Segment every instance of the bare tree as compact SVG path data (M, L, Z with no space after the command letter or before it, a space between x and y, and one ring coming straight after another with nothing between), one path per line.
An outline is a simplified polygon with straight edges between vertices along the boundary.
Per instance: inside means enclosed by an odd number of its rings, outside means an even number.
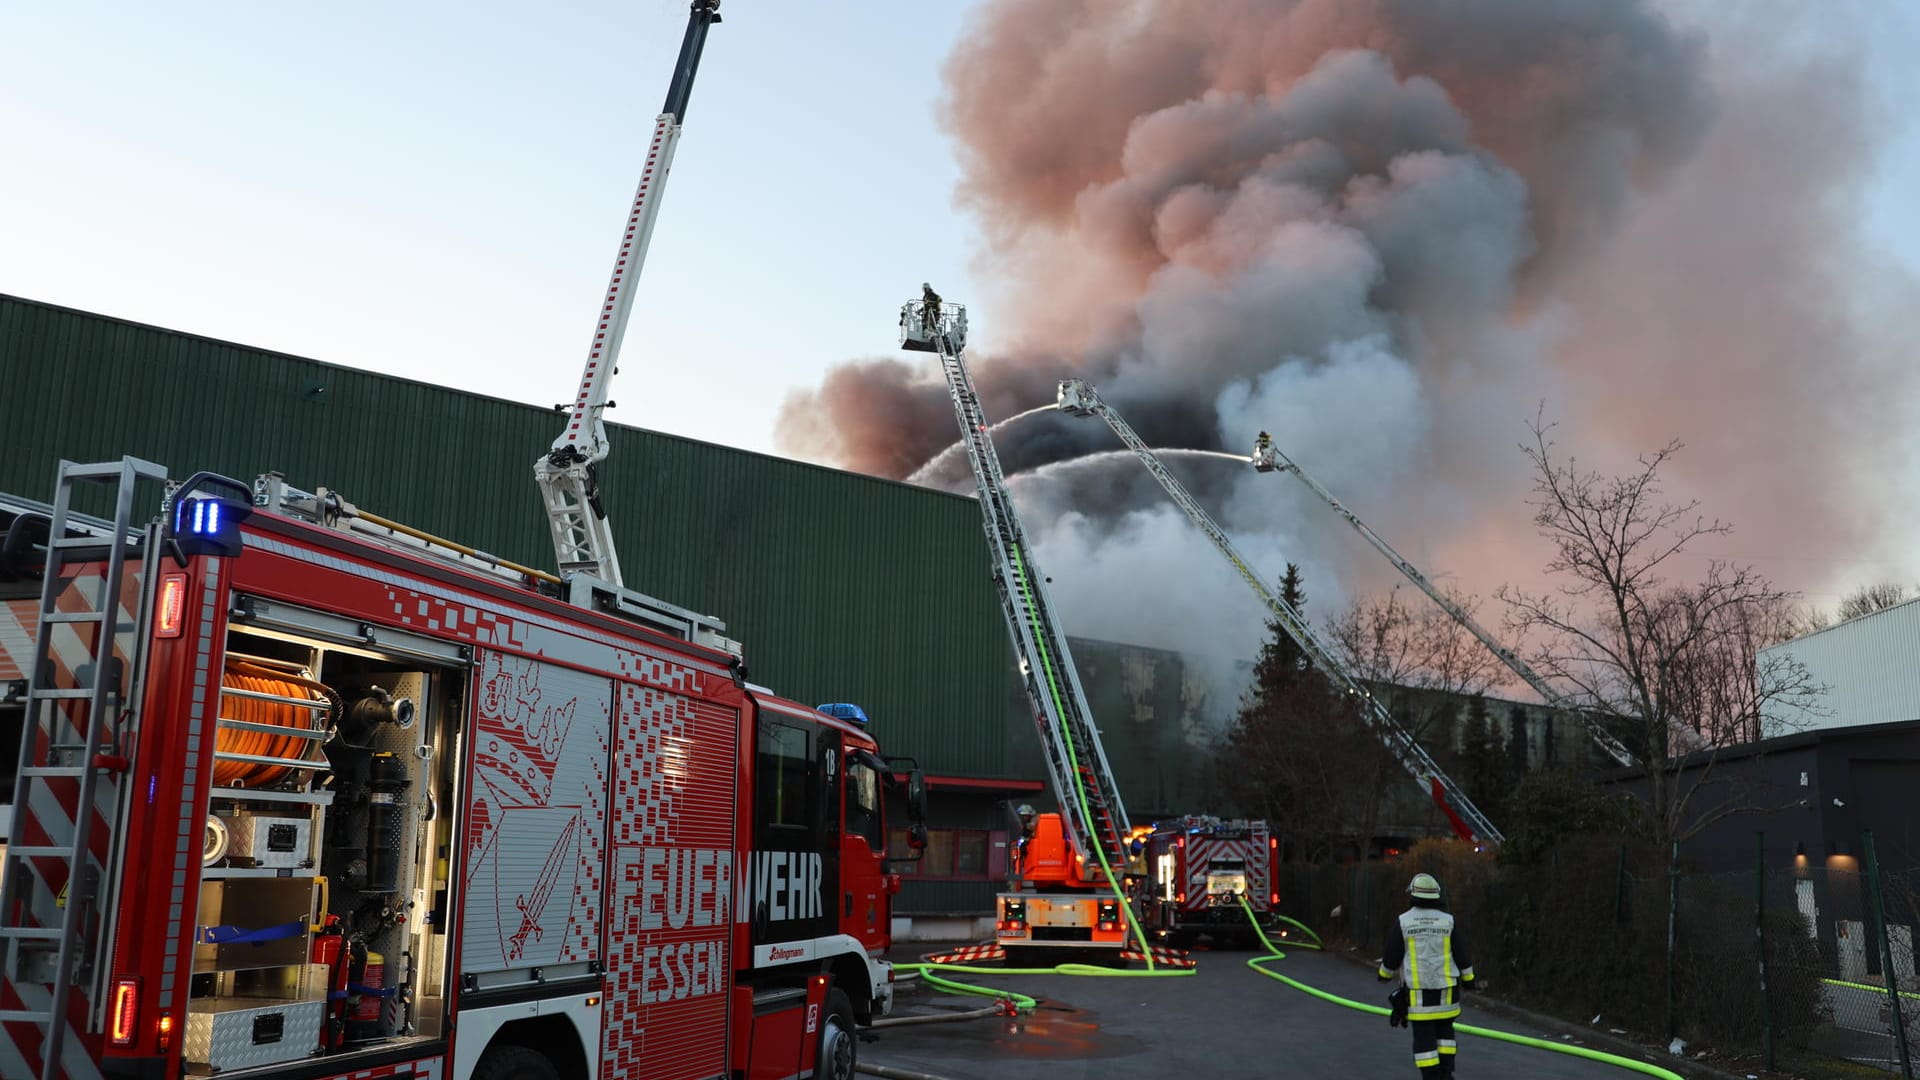
M1775 644L1820 631L1834 625L1833 617L1812 604L1794 603L1785 603L1780 605L1766 626L1764 645Z
M1463 703L1492 689L1504 672L1498 661L1460 623L1422 597L1410 597L1397 585L1383 598L1357 600L1326 624L1334 651L1349 673L1366 684L1401 726L1432 753L1448 757ZM1365 794L1360 822L1363 836L1374 835L1385 807L1405 801L1389 799L1402 775L1400 766L1377 740L1356 727L1338 733L1342 739L1356 742L1366 769L1365 782L1355 787ZM1478 602L1469 597L1449 594L1449 599L1471 614Z
M1895 606L1907 600L1907 589L1898 583L1881 582L1859 586L1844 596L1836 610L1836 618L1841 621L1852 619Z
M1523 450L1534 466L1534 523L1556 548L1548 569L1560 582L1554 590L1536 595L1512 588L1501 589L1510 628L1534 643L1537 668L1570 690L1572 703L1608 718L1647 766L1649 817L1660 841L1682 840L1729 814L1758 808L1745 784L1713 781L1716 750L1760 737L1763 718L1817 711L1821 689L1792 657L1758 655L1796 599L1749 566L1711 558L1696 577L1680 581L1680 558L1696 540L1728 534L1731 526L1700 514L1698 502L1665 502L1660 485L1661 469L1682 449L1677 440L1639 459L1637 470L1617 477L1581 470L1572 457L1561 457L1549 437L1552 426L1536 417Z

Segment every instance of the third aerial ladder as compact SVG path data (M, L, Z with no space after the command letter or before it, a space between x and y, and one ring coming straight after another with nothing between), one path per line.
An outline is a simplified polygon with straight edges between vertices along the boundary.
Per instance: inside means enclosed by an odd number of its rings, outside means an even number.
M1155 477L1175 503L1229 561L1270 610L1276 622L1328 678L1356 702L1361 717L1399 763L1447 815L1455 830L1466 838L1498 845L1504 837L1411 735L1391 715L1387 707L1358 682L1319 640L1301 614L1273 591L1237 551L1225 532L1119 415L1083 380L1068 380L1059 384L1057 407L1063 412L1078 416L1097 416L1104 420Z
M1417 587L1473 635L1510 670L1539 694L1548 706L1570 713L1582 721L1596 745L1619 765L1630 767L1637 763L1632 754L1588 714L1566 703L1553 687L1514 651L1507 647L1476 621L1466 610L1431 583L1428 578L1358 517L1275 446L1267 432L1260 432L1250 461L1259 472L1290 472L1355 529L1371 545Z

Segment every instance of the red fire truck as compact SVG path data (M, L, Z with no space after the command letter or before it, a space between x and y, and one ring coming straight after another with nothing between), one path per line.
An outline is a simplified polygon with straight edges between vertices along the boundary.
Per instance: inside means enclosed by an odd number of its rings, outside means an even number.
M1132 842L1141 846L1133 868L1139 879L1136 888L1146 928L1171 944L1184 946L1203 933L1225 940L1245 940L1253 937L1240 902L1243 898L1265 930L1279 901L1273 873L1277 845L1264 821L1226 820L1211 816L1189 816L1140 829Z
M857 708L799 705L746 682L741 651L717 621L579 573L562 581L363 512L334 493L296 491L271 474L251 487L205 473L175 485L160 467L131 458L106 465L63 465L53 505L6 504L0 516L0 663L22 739L0 903L0 1077L84 1080L218 1074L277 1080L398 1077L494 1080L851 1077L857 1027L891 1007L890 908L899 880L885 865L886 793L897 786L921 837L919 776L883 759ZM112 497L112 520L81 518L74 496L99 485Z

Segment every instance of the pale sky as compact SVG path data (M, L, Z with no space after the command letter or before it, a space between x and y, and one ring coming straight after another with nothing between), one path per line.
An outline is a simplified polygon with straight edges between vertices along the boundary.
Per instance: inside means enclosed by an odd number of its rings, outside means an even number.
M545 406L572 399L617 239L686 24L687 0L517 5L484 0L454 4L14 4L0 39L0 291ZM608 420L768 451L783 394L850 356L893 351L896 308L928 279L955 300L969 297L973 223L952 208L957 166L932 117L941 63L959 31L961 5L899 5L728 0L710 36L639 293Z
M687 0L600 0L553 6L498 3L141 4L117 2L13 4L0 40L0 291L545 406L571 399L615 244L686 22ZM958 166L933 117L943 63L972 5L728 0L707 49L612 394L610 420L767 452L782 397L848 357L891 353L896 306L929 279L950 299L974 302L974 346L991 350L996 319L972 273L977 224L953 203ZM1875 32L1871 66L1887 148L1867 227L1889 256L1920 269L1920 141L1913 126L1915 19L1901 18ZM1853 19L1884 9L1851 4Z

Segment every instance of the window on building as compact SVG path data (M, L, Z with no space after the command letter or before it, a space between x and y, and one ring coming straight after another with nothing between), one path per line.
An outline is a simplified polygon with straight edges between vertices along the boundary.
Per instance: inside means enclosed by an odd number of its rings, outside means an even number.
M988 877L991 866L992 833L982 830L962 830L939 829L930 831L925 856L914 864L898 864L898 872L929 877L981 880ZM889 829L889 858L905 859L910 855L905 828Z
M922 875L930 877L951 877L953 872L954 832L950 830L934 830L929 834L925 857L922 861Z
M981 877L987 873L988 835L985 831L963 831L955 834L953 875L957 877Z
M887 858L895 860L910 860L914 852L910 846L908 830L904 828L893 828L889 830ZM921 861L902 861L892 864L892 871L905 875L915 875L921 873Z

